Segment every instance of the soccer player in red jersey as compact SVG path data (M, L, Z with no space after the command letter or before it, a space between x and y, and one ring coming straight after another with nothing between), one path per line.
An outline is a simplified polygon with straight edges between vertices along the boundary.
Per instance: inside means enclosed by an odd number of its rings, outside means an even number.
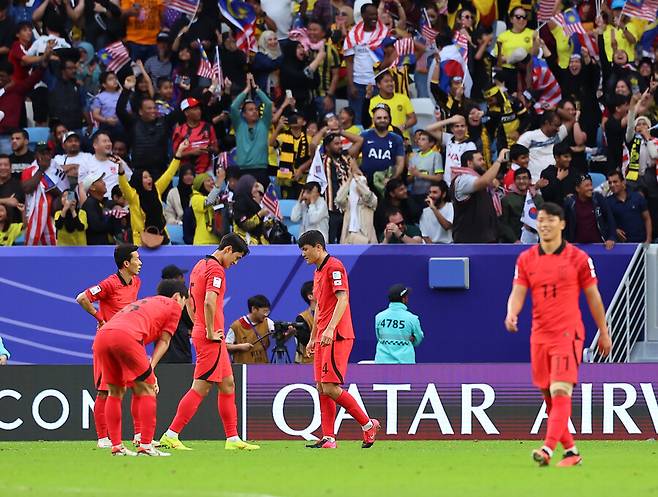
M350 353L353 345L354 337L349 300L349 284L344 266L338 259L329 255L327 251L324 237L320 231L311 230L302 234L297 243L306 262L316 266L313 284L313 294L317 303L315 318L307 348L307 355L314 354L314 376L319 394L323 437L318 442L306 447L313 448L333 449L337 447L334 427L337 404L341 406L361 425L363 432L363 449L373 446L380 423L367 415L352 396L339 385L344 383Z
M508 300L505 326L510 333L518 332L518 316L522 309L527 291L531 291L532 299L531 362L533 384L539 388L545 400L548 417L546 438L543 447L532 452L533 459L541 466L547 466L559 441L565 450L564 457L557 465L563 467L581 464L582 460L568 427L572 406L571 395L578 378L578 368L581 361L585 332L579 305L579 292L584 291L590 311L599 330L598 349L602 355L608 356L612 346L605 318L605 311L597 285L597 280L593 262L585 252L563 240L562 233L565 227L564 210L555 203L545 203L539 212L537 222L540 243L520 254L517 260L512 290Z
M157 289L158 296L142 299L125 307L101 328L94 341L94 350L100 360L102 372L109 389L109 394L106 405L106 416L112 447L112 455L121 456L145 455L150 456L167 456L171 454L161 452L153 447L152 442L156 424L156 419L158 383L153 371L167 349L172 336L175 332L188 296L187 287L183 281L170 279L161 281ZM136 453L124 448L121 438L121 403L128 383L133 383L132 390L138 398L142 433L140 444ZM156 342L150 361L144 346L152 342Z
M179 434L192 418L203 400L210 392L214 384L218 385L218 409L224 428L226 437L225 450L256 450L261 447L240 440L237 430L237 408L235 402L235 387L230 358L225 341L223 303L226 290L226 278L225 271L249 253L249 248L245 241L235 233L225 235L221 240L218 249L197 263L190 273L190 306L189 313L193 318L192 340L197 356L192 386L179 403L175 417L166 433L160 439L161 447L183 450L191 450L179 440Z
M109 276L99 283L80 293L76 299L80 306L97 320L99 329L125 306L136 301L141 282L138 276L142 265L138 252L138 247L134 245L118 245L114 251L114 258L117 268L117 272ZM97 395L94 405L94 417L98 440L97 444L99 448L111 448L111 443L108 437L107 426L105 418L105 408L108 391L107 384L102 377L100 363L95 355L93 359L94 383L97 390ZM131 403L131 410L135 426L135 433L139 434L138 412L139 408L134 394ZM91 304L95 302L99 302L99 311Z

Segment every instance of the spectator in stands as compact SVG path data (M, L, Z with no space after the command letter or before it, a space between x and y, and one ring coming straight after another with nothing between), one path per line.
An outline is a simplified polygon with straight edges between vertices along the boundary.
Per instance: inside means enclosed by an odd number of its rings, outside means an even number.
M397 178L393 178L386 183L383 200L379 204L375 216L375 228L378 233L382 233L385 227L388 223L389 212L393 209L398 209L402 214L405 221L408 225L416 225L419 221L423 208L413 198L409 196L408 190L403 181Z
M297 329L295 336L297 344L296 346L295 363L300 364L309 364L313 362L313 357L306 354L306 349L314 323L317 302L313 294L313 281L306 281L302 286L300 292L302 298L307 305L306 309L298 314L295 321L304 325L301 330Z
M84 124L86 124L87 131L90 135L93 128L92 120L87 108L86 96L76 81L76 73L77 67L75 61L64 59L61 64L61 69L54 87L49 93L49 113L51 118L55 118L66 126L71 131L81 132Z
M162 17L164 6L164 0L142 0L142 3L133 3L132 0L121 0L120 5L123 19L126 25L126 36L127 46L130 51L131 58L134 60L146 60L157 53L156 38L162 24Z
M130 167L131 163L131 159L129 153L129 147L127 141L123 138L119 138L114 140L113 139L112 148L112 154L117 156L120 158Z
M254 177L249 174L245 174L239 179L236 187L234 199L233 218L233 231L246 241L249 245L267 245L269 243L266 237L266 231L272 222L268 219L269 211L261 206L254 198L258 189L258 183Z
M329 234L329 214L326 202L321 194L321 188L318 182L312 181L307 183L303 186L298 200L292 210L291 217L291 221L297 223L301 223L299 234L301 235L307 231L312 230L317 230L321 232L326 240Z
M628 151L629 161L625 169L626 173L625 177L628 186L632 189L637 189L642 182L648 169L655 165L658 158L658 140L651 135L651 120L647 117L641 114L649 111L649 104L652 98L648 88L628 114L627 125L625 136L625 141Z
M566 125L562 124L559 116L553 111L546 111L539 117L539 128L528 131L522 134L518 140L518 144L526 147L529 151L529 163L528 168L531 174L532 183L534 184L540 179L542 171L550 165L553 159L553 148L555 144L560 142L567 137L569 130Z
M494 243L497 239L497 218L500 211L500 202L493 187L493 183L499 172L503 159L509 153L509 149L503 149L494 163L488 170L484 171L484 161L481 152L470 151L464 152L461 158L462 167L452 170L455 175L451 187L451 196L453 200L454 211L453 230L453 239L455 243Z
M335 199L336 205L343 213L342 228L340 239L340 244L377 244L377 237L374 226L374 215L378 202L376 194L370 190L365 176L357 166L352 158L347 180L342 185L338 191Z
M33 152L29 148L29 135L27 131L23 129L17 129L11 133L11 149L12 153L10 159L12 166L12 174L15 179L20 179L21 173L26 169L34 162L35 156Z
M581 175L576 184L576 194L568 196L564 201L566 224L565 232L567 240L573 243L604 243L607 250L613 249L616 238L616 226L614 217L608 203L602 194L593 191L592 181L590 175Z
M157 34L156 40L157 50L157 54L153 55L146 60L144 66L151 80L157 83L162 78L168 78L171 76L173 67L172 63L171 40L169 31L162 31Z
M509 14L509 21L512 27L500 34L496 40L496 48L495 53L498 57L497 66L502 67L501 77L505 84L505 87L511 92L515 92L517 88L517 72L512 60L514 60L514 52L521 49L529 53L533 45L533 31L527 27L528 23L528 13L521 5L511 10Z
M418 244L423 243L421 232L417 225L407 223L399 209L394 208L387 212L387 223L380 238L382 244Z
M609 116L604 126L604 130L607 143L607 168L609 171L621 168L623 161L622 155L625 138L627 122L627 117L630 106L630 97L616 94L610 96L608 108L609 110Z
M625 179L619 171L614 171L608 174L608 182L612 195L606 198L615 221L617 240L623 243L651 243L653 238L652 223L648 208L647 201L644 196L637 192L628 190Z
M54 156L55 162L64 170L69 180L70 187L74 188L78 185L79 169L81 164L88 161L92 158L91 154L85 152L81 152L81 143L79 135L73 131L68 131L61 138L64 154Z
M362 157L361 169L366 176L369 184L373 190L379 185L378 191L382 191L386 178L400 178L403 172L405 155L403 141L399 135L388 130L391 123L391 111L387 104L381 103L373 108L373 123L374 129L369 129L361 134L363 141L361 149ZM377 174L378 178L374 179Z
M26 224L23 219L19 222L14 222L11 218L7 206L0 202L0 246L12 246L25 228ZM25 211L25 207L24 204L17 204L16 209L23 215Z
M208 173L203 173L195 176L192 187L193 189L190 201L190 208L194 217L195 224L193 244L198 245L209 245L218 244L220 239L219 234L223 231L223 226L217 226L217 221L215 217L215 208L221 204L222 196L226 188L225 179L226 174L224 168L218 168L216 176L214 180ZM184 213L183 219L184 229L186 222Z
M281 118L270 138L270 145L278 149L279 153L279 162L276 174L277 182L281 189L281 198L292 199L299 197L303 185L306 181L307 174L311 164L310 139L304 128L304 118L300 114L294 113L287 118Z
M311 18L307 24L310 54L311 57L318 57L321 50L325 53L320 65L317 70L319 77L319 82L314 96L315 110L318 117L324 116L326 113L335 111L335 95L339 81L339 70L341 66L341 59L338 51L334 45L330 41L326 39L327 31L327 24L317 18Z
M86 233L87 245L105 245L112 244L112 221L106 206L106 197L107 189L104 179L105 173L100 170L94 170L85 177L81 182L81 190L86 194L86 199L81 208L86 212L88 228Z
M57 230L57 246L87 246L86 234L87 225L86 211L79 209L77 196L75 190L71 189L64 192L61 198L62 208L55 213L55 227Z
M283 61L281 67L281 83L283 87L291 91L297 107L306 119L314 119L316 114L311 94L316 91L320 84L320 76L318 69L326 57L323 43L313 58L301 42L292 41L283 46Z
M0 366L2 366L7 365L8 361L11 356L9 352L4 345L2 338L0 336Z
M418 204L422 204L426 199L432 183L436 183L442 180L444 175L442 155L436 150L436 140L433 135L421 129L417 141L419 151L412 154L409 160L408 179L410 186L412 197Z
M267 188L270 182L268 172L268 137L272 120L272 102L268 97L255 83L253 76L250 72L247 76L247 86L233 101L231 105L231 120L235 129L236 145L235 161L242 171L246 172ZM263 104L263 113L260 117L257 104L247 96L254 91Z
M185 164L180 166L178 177L178 185L174 188L170 189L167 195L164 213L167 224L183 224L183 215L186 208L189 208L193 189L193 184L195 177L194 166L191 164Z
M418 316L412 313L408 309L410 289L401 284L395 284L388 290L388 297L389 303L388 308L378 313L375 318L375 329L377 341L375 359L376 364L415 364L415 348L422 342L424 335Z
M499 225L500 241L503 243L522 243L522 230L526 230L534 236L538 233L533 228L521 222L524 212L526 201L526 197L530 187L530 174L528 170L524 168L518 168L514 173L514 185L506 195L501 199L502 209L502 213L499 219ZM543 204L543 200L540 194L531 190L532 199L537 210L539 210Z
M571 150L567 143L558 143L553 147L554 165L551 165L542 171L541 179L535 183L536 187L541 189L541 193L544 201L563 205L567 195L574 194L576 184L580 177L576 171L572 170L571 165Z
M462 115L455 115L447 119L439 121L426 127L425 131L435 137L438 143L440 143L445 151L445 161L443 178L449 186L453 179L452 169L461 167L461 159L463 154L468 151L475 151L477 146L468 138L466 120ZM451 133L443 131L445 126L451 126Z
M505 175L503 181L503 185L505 189L509 189L514 183L514 175L516 170L520 168L527 169L529 161L529 150L523 145L514 144L510 148L510 166Z
M395 86L393 76L387 69L376 76L376 82L379 94L370 99L369 113L380 103L386 103L391 111L391 125L398 128L407 139L411 136L409 134L411 129L417 122L417 118L411 101L407 95L400 93L395 93Z
M184 307L177 327L174 334L171 339L169 347L162 358L158 363L186 363L188 364L192 362L192 355L190 339L193 322L187 311L187 307ZM162 280L169 279L185 280L186 269L182 269L173 264L164 267L161 272L161 276Z
M201 101L191 97L182 101L180 107L185 116L185 123L177 125L174 130L172 140L173 151L177 149L181 142L187 139L189 143L189 148L183 151L181 160L185 163L192 163L195 167L195 173L199 174L207 172L212 169L211 154L217 154L219 150L217 140L214 129L208 122L202 120L202 116Z
M125 165L121 160L118 164L119 170L119 185L124 196L130 207L130 222L133 232L133 243L138 246L144 245L149 246L149 242L144 238L143 233L156 233L164 237L163 244L169 243L169 237L165 227L166 223L163 210L162 199L163 194L169 186L180 165L182 153L190 147L190 141L186 138L179 145L167 170L156 181L147 170L136 170L129 182L125 174Z
M82 161L78 170L78 179L79 183L83 183L87 176L93 172L100 172L104 173L105 194L109 199L112 189L119 184L119 164L123 164L124 170L128 180L132 178L132 171L121 158L113 154L113 146L111 138L106 132L98 131L92 137L92 143L94 154ZM84 198L86 193L83 188L80 193L80 198Z
M18 209L19 205L24 204L25 196L20 181L12 177L10 158L7 154L0 154L0 205L4 205L8 212L8 218L10 222L17 223L22 222L22 212Z
M120 86L117 77L115 73L111 71L105 71L100 76L100 83L103 90L95 96L91 103L91 114L95 122L99 124L99 129L107 133L112 137L121 134L123 130L119 125L120 124L117 115L117 105L121 92Z
M9 12L9 8L12 3L7 0L2 0L0 3L0 59L6 60L13 42L16 28L12 17Z
M426 243L453 243L452 232L454 213L454 209L450 199L450 193L448 185L444 180L430 183L429 191L425 203L426 206L423 211L421 216L419 225L423 238Z
M256 295L249 298L247 303L248 313L232 323L226 334L227 349L232 355L234 363L243 364L262 364L269 363L267 353L270 343L268 335L274 328L274 323L269 317L271 305L268 299L263 295Z

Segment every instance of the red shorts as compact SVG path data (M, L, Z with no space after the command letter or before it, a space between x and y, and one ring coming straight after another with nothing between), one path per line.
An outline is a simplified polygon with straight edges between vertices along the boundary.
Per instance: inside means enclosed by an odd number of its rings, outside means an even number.
M541 389L548 389L551 383L558 382L563 382L576 384L578 380L578 368L582 358L583 342L578 340L573 341L541 344L531 344L531 358L532 376L533 384Z
M314 378L316 382L323 383L329 383L344 384L349 358L353 344L353 339L338 339L333 341L330 346L321 346L319 341L315 343L314 356Z
M223 379L233 375L231 361L225 341L220 343L208 340L205 338L193 338L192 339L196 352L196 362L194 374L194 379L199 379L215 383L220 383Z
M100 360L96 351L96 347L92 349L93 357L92 361L93 366L94 384L97 391L108 391L108 387L106 382L104 380L102 373L102 366Z
M94 352L100 363L103 383L118 386L127 386L135 381L144 381L151 384L155 384L155 377L151 367L149 358L143 345L132 337L126 335L123 331L110 329L98 334L94 343Z

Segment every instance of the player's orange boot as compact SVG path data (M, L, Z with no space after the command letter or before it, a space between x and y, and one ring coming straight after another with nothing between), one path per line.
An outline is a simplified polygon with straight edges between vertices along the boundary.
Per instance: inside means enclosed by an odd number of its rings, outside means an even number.
M533 450L532 455L534 461L537 462L540 467L549 465L551 459L551 455L543 448Z
M566 451L563 456L563 459L556 465L559 467L569 467L583 464L582 463L582 457L578 453L571 451Z
M363 431L363 439L362 448L370 448L374 444L377 432L380 430L381 426L378 420L374 419L370 419L373 425L370 429Z

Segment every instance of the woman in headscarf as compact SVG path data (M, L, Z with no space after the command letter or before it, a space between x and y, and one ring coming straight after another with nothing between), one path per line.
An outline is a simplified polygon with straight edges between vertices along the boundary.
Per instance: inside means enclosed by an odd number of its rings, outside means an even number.
M324 59L325 56L324 45L322 46L313 60L308 57L308 52L300 42L297 41L286 44L283 50L283 63L281 67L281 86L291 90L296 103L296 108L301 110L305 117L309 119L313 117L314 113L311 97L311 91L318 88L320 82L320 78L317 69Z
M119 184L121 191L129 206L131 227L133 232L133 243L138 246L142 245L142 233L153 228L157 229L158 233L164 236L163 244L169 243L169 238L167 233L161 197L163 193L170 184L180 165L181 154L189 147L189 140L184 140L179 146L168 168L156 182L147 170L137 169L133 172L130 182L125 177L123 166L123 162L119 162Z
M259 190L257 181L253 176L246 174L239 179L237 184L234 199L233 220L233 231L246 241L249 245L265 245L269 244L265 235L270 223L264 219L268 215L269 211L261 206L255 199Z
M258 50L252 63L252 70L256 82L263 91L270 96L271 100L278 100L282 91L280 83L279 71L283 58L280 46L275 33L272 31L264 31L258 41Z
M210 174L206 173L199 174L194 178L190 203L195 219L195 229L193 241L193 245L215 245L219 244L220 238L217 233L223 232L223 226L216 225L221 221L215 217L214 206L221 202L221 194L225 191L226 187L225 179L226 175L225 169L220 167L217 170L216 178L214 180Z
M167 195L166 202L166 206L164 210L164 214L167 224L182 224L184 211L190 204L193 188L193 184L195 177L194 164L185 164L180 167L178 175L178 184L176 188L172 188Z

